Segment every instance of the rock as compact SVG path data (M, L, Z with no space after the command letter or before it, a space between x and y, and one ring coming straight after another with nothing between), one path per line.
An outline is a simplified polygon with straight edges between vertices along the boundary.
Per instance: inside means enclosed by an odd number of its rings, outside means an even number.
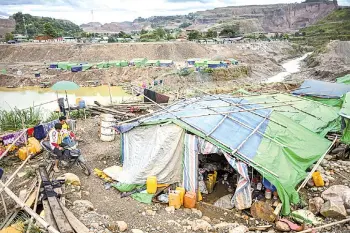
M226 195L218 199L214 204L214 206L215 206L226 209L230 209L234 208L234 206L231 202L231 201L233 194L229 194L227 195Z
M173 220L169 220L168 219L167 224L171 225L175 225L181 227L181 225L175 221Z
M126 222L122 221L117 221L118 228L120 232L123 232L127 230L128 226Z
M266 233L275 233L275 231L274 230L270 230Z
M80 186L81 184L80 180L78 176L72 173L65 173L65 174L57 178L57 180L63 179L65 180L65 184L68 184L76 186Z
M311 212L316 215L319 213L321 208L324 203L324 200L320 197L316 197L309 200L309 207L308 207Z
M311 179L313 178L309 179L307 183L308 187L314 187L315 185L313 179Z
M205 216L204 216L201 218L209 223L211 222L211 219L209 217Z
M84 200L77 200L73 202L73 208L77 210L80 214L86 213L94 210L94 206L93 205L90 201Z
M204 220L200 219L196 219L198 220L193 221L191 225L192 230L195 231L201 230L205 232L210 231L212 228L210 224Z
M345 207L346 208L350 208L350 188L344 185L334 185L330 187L327 190L322 193L321 197L325 200L329 201L338 202L342 203Z
M241 225L233 229L231 229L230 228L229 233L244 233L249 231L249 230L246 226L242 225Z
M187 208L184 208L183 210L186 214L190 215L192 213L191 209Z
M143 233L143 231L138 229L132 229L131 232L134 233Z
M91 227L95 229L98 229L99 228L99 224L95 222L94 222L90 224Z
M291 230L288 224L280 221L277 221L276 224L276 230L283 232L287 232L291 231Z
M203 214L202 213L200 210L193 208L192 211L193 214L198 216L198 218L201 218Z
M350 215L350 209L346 209L347 215Z
M268 203L260 201L256 201L258 202L253 203L251 207L251 213L254 218L261 219L271 222L273 222L274 221L276 217L273 212L274 212L274 210Z
M227 231L227 230L235 228L239 226L239 224L237 223L231 223L224 222L214 225L214 230L219 231Z
M168 214L174 214L175 210L175 207L173 206L169 206L171 207L166 207L165 209Z
M344 206L341 202L327 201L322 207L320 211L320 212L324 217L337 218L345 218L347 214Z
M150 210L146 210L146 215L153 216L155 216L156 212L157 211Z

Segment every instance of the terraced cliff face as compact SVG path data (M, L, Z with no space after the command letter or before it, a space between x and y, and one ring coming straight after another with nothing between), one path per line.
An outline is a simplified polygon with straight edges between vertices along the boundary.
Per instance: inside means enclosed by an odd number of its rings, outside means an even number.
M183 23L188 23L192 24L187 29L199 30L204 31L210 29L219 30L226 25L239 25L241 32L245 33L258 32L289 32L297 30L309 25L324 17L336 8L336 3L330 2L308 3L282 4L266 5L236 6L220 8L192 13L187 15L167 16L156 16L145 19L139 18L131 22L112 23L101 25L86 24L82 26L84 30L91 31L128 31L145 29L149 29L151 25L154 27L162 27L171 29L179 27Z

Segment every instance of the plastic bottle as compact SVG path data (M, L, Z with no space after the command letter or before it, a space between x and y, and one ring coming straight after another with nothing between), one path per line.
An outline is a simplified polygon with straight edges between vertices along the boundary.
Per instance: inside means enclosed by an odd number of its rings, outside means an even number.
M157 178L154 176L150 176L149 178L148 176L146 183L147 189L147 193L150 194L155 194L157 191Z
M269 200L272 198L272 194L271 190L267 189L265 191L265 197L268 201Z
M312 176L314 183L316 187L323 187L324 185L324 181L320 172L318 171L317 171L313 173Z
M174 206L175 209L179 209L181 207L181 203L180 192L175 190L174 191L170 191L169 194L169 206Z
M184 197L184 207L187 208L194 208L196 204L196 193L194 192L187 192Z
M181 187L177 187L176 190L177 191L180 193L180 201L181 205L183 205L184 197L186 190L185 192L185 188Z

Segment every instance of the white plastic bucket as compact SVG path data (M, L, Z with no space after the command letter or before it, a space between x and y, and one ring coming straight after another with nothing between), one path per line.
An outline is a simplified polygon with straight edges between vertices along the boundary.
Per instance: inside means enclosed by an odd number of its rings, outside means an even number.
M102 141L109 142L114 140L115 138L115 130L111 127L114 126L116 123L116 119L110 114L103 114L99 117L101 117L101 123L100 138Z

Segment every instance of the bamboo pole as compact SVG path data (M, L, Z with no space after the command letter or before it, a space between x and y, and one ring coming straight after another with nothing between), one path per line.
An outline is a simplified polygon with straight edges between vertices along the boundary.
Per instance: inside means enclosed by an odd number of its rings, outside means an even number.
M23 209L30 215L39 223L46 229L50 232L53 233L61 233L55 229L51 226L43 219L30 208L29 207L25 205L25 203L18 198L8 187L6 187L4 183L0 180L0 185L10 197L12 199Z
M108 83L109 94L110 98L111 105L113 106L113 104L111 92L110 83Z
M310 172L309 173L297 190L298 193L302 187L303 188L304 188L308 181L311 177L312 175L316 170L326 155L331 149L335 143L338 137L339 136L336 136L332 143L327 150L321 157Z
M345 223L350 221L350 218L346 218L348 219L345 219L338 221L328 224L313 228L308 229L303 231L298 232L300 233L306 233L315 231L321 229L329 227L340 224Z
M248 157L246 156L242 153L235 153L239 155L240 159L247 161L259 167L273 175L277 177L279 176L277 175L273 172L256 162L252 160ZM201 132L203 132L202 131L194 126L192 126L188 125L188 123L181 119L173 113L167 109L161 106L160 105L143 94L139 92L140 94L141 95L148 99L152 102L156 104L165 111L174 116L175 118L183 123L190 128L194 128ZM225 143L217 142L223 145L228 148L230 148L230 146L223 144ZM208 138L212 139L213 140L218 141L210 136ZM241 124L243 124L242 122ZM233 153L232 155L234 155Z
M228 115L224 116L220 122L205 136L210 136L224 121L227 117L227 116Z
M0 196L3 203L4 210L5 212L5 216L9 215L8 214L7 207L2 193L1 192Z
M36 212L37 208L38 201L40 193L41 184L42 182L41 178L39 178L39 180L37 192L36 195L37 193L33 209L34 212ZM29 233L31 229L34 217L32 216L29 223L26 233ZM40 177L39 175L37 176Z
M0 157L0 161L4 156L5 158L5 156L8 152L14 145L26 132L26 130L24 130L12 143L5 151Z
M216 98L216 100L220 100L224 102L229 103L231 106L233 103L221 98L222 97L215 97L215 96L211 94L201 90L197 88L194 89L198 90L201 91L201 92L210 96ZM287 127L283 125L278 122L275 121L271 119L269 119L270 121L275 123L276 124L281 126L285 128L287 128ZM255 112L252 112L252 114L259 116L263 118L265 117L265 116ZM241 106L236 106L242 109L246 109L245 108Z
M47 104L58 101L59 100L53 100L51 101L45 102L37 105L33 105L32 107L21 109L22 110L27 110L28 109L37 107Z
M218 115L223 115L242 112L250 112L258 110L266 109L275 108L286 106L290 106L290 104L280 104L282 105L277 105L273 106L263 107L248 109L244 109L232 111L220 112L218 111L214 113L200 114L196 115L184 116L180 118L186 118L199 117L203 116ZM215 111L210 107L207 108L210 110Z

